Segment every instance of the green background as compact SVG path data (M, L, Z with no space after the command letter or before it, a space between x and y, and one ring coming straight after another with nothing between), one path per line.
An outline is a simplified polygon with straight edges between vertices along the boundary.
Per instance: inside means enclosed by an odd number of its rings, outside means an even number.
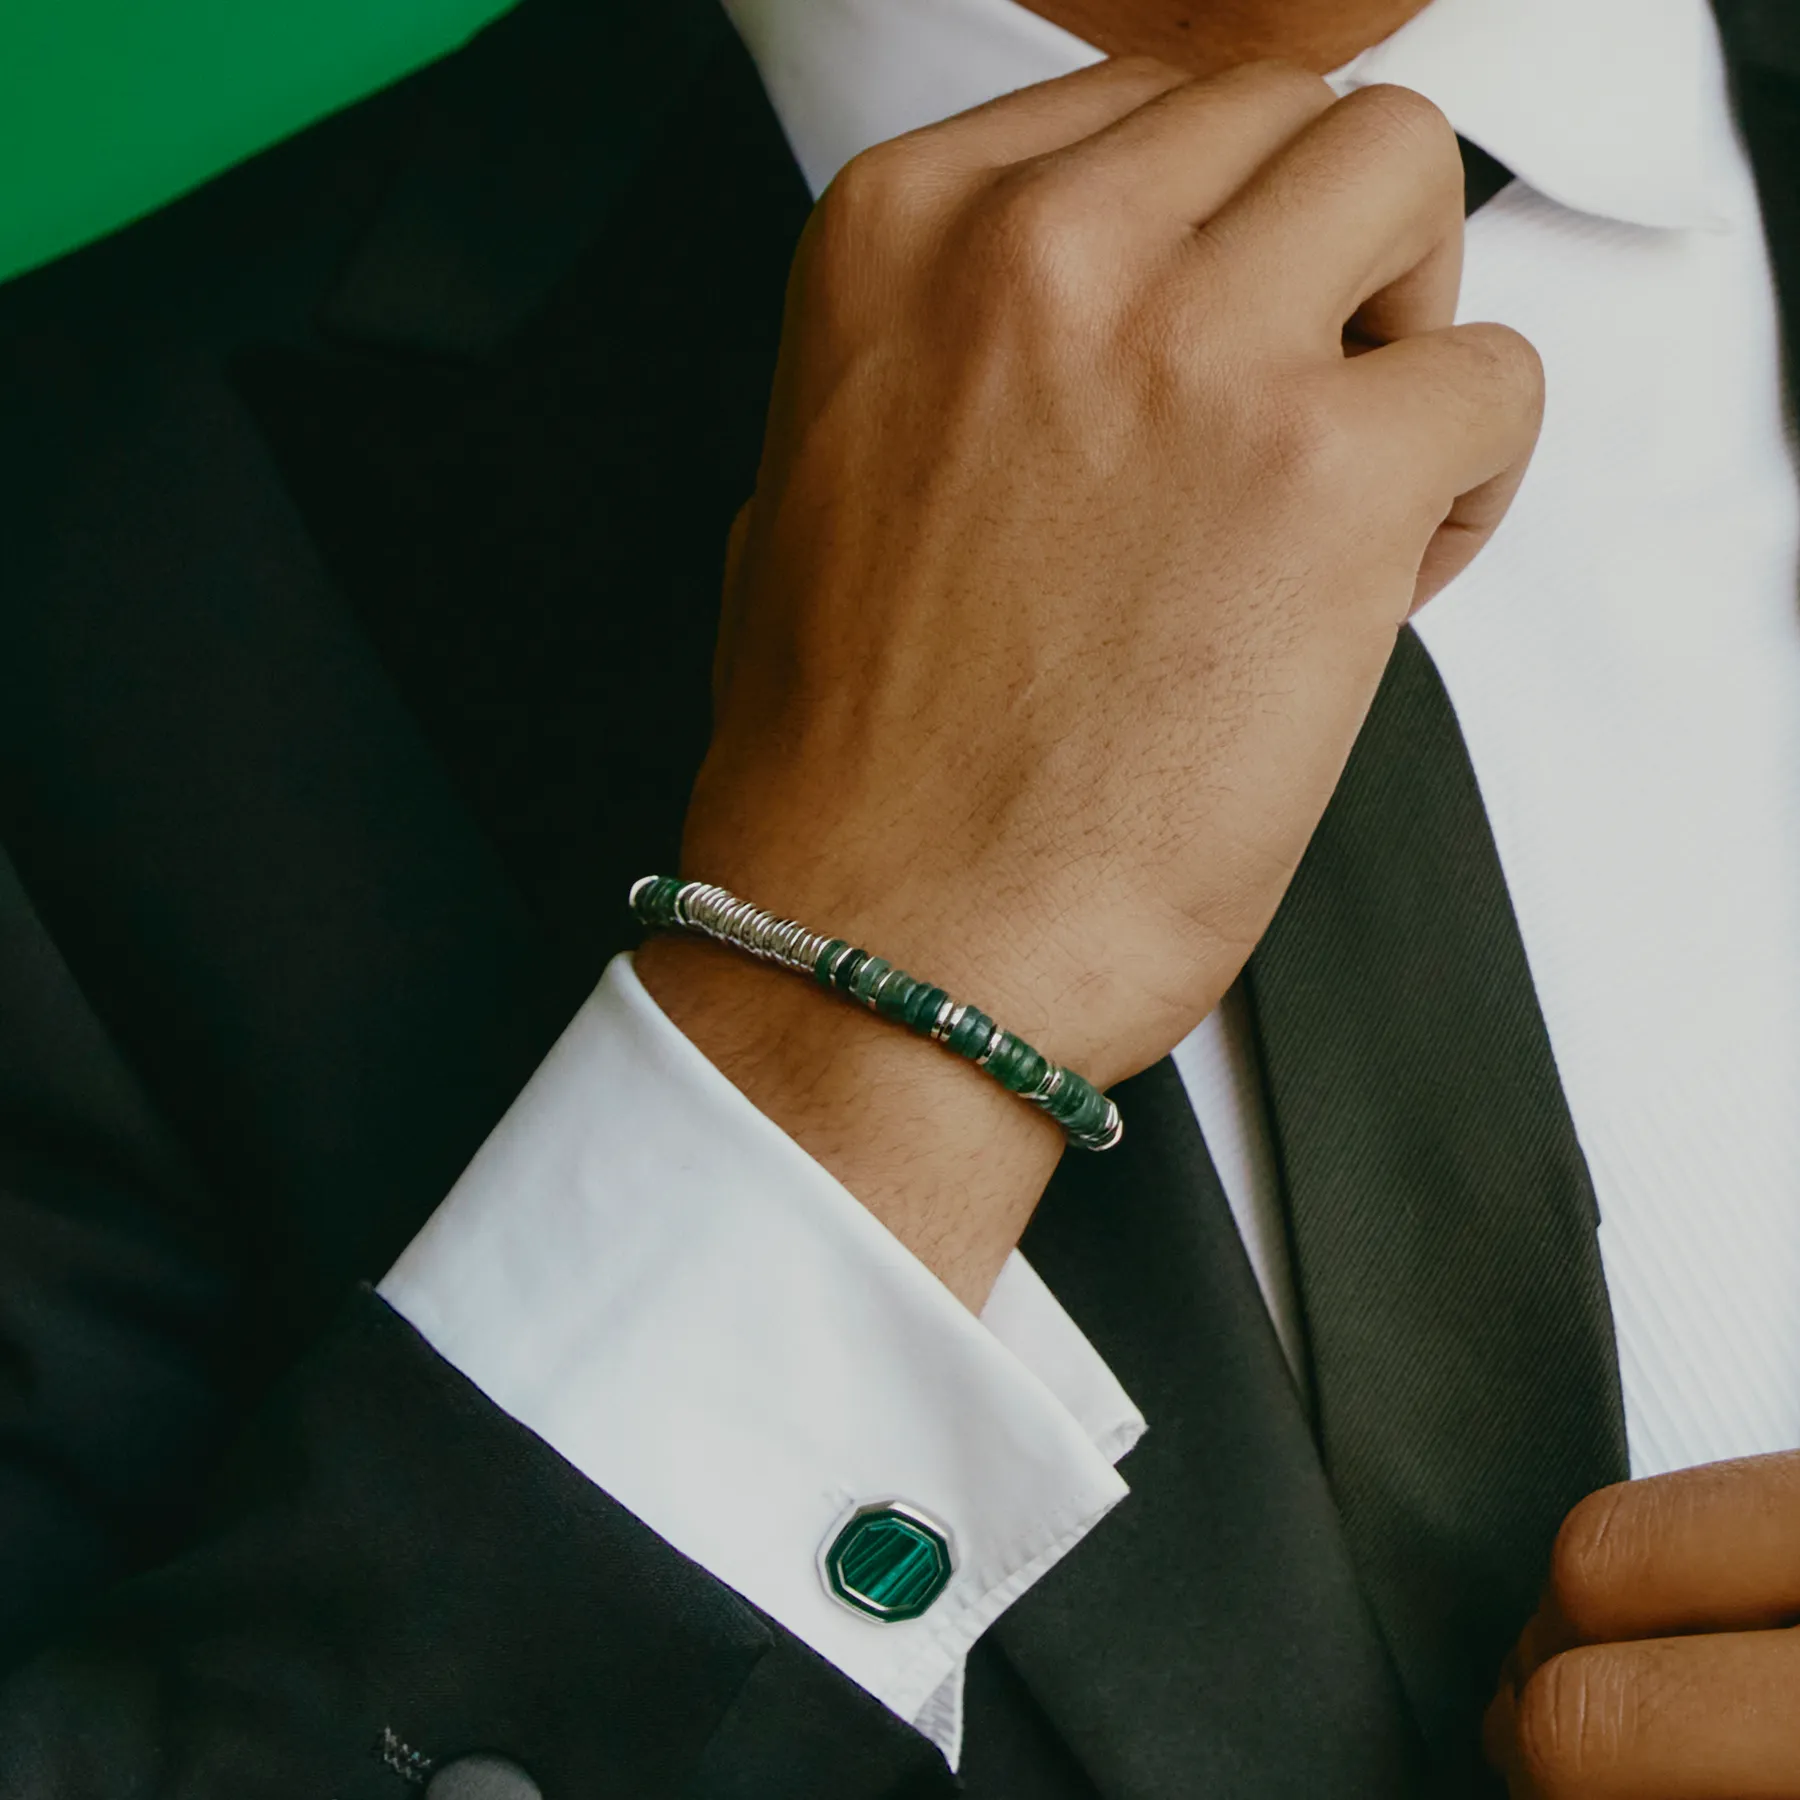
M0 280L131 220L240 159L444 53L508 7L510 0L0 0Z

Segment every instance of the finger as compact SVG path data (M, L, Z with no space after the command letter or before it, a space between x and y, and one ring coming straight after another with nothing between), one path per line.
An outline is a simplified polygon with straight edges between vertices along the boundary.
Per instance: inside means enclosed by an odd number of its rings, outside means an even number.
M1164 91L1080 142L1068 145L1054 157L1058 177L1089 189L1097 206L1160 220L1170 231L1185 231L1213 216L1267 161L1337 101L1330 88L1319 78L1289 64L1246 64L1207 81L1190 81Z
M907 146L906 153L926 156L944 170L976 173L1050 154L1099 132L1169 90L1194 84L1192 74L1148 57L1110 59L1060 78L1021 89L953 117L892 140L893 146Z
M1547 1603L1530 1652L1540 1658L1563 1642L1592 1643L1693 1631L1745 1630L1800 1621L1800 1453L1791 1452L1709 1465L1609 1487L1580 1502L1564 1523L1554 1549Z
M1529 456L1497 477L1458 497L1430 540L1422 557L1409 610L1409 617L1437 595L1471 563L1509 511L1528 466Z
M1792 1630L1651 1640L1580 1648L1554 1658L1519 1693L1504 1724L1490 1718L1491 1740L1517 1800L1794 1800L1800 1789L1800 1634Z
M1537 441L1543 410L1543 367L1530 343L1508 327L1473 324L1406 338L1345 363L1340 377L1353 391L1352 409L1392 450L1404 452L1405 465L1434 471L1436 481L1424 485L1419 502L1430 509L1431 534L1421 561L1413 602L1415 610L1465 567L1502 521L1521 483Z
M1272 159L1210 223L1205 234L1225 252L1219 260L1243 284L1247 316L1259 317L1284 337L1337 348L1346 329L1363 342L1387 343L1413 333L1441 329L1453 321L1461 270L1463 177L1454 132L1436 106L1406 88L1371 86L1332 106Z

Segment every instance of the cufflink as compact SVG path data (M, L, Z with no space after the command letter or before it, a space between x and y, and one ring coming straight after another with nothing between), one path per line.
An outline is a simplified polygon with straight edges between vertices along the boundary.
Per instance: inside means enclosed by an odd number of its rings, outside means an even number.
M949 1583L956 1562L949 1530L919 1508L897 1499L858 1505L825 1542L820 1554L820 1571L827 1591L843 1605L878 1622L901 1622L918 1618L929 1609Z

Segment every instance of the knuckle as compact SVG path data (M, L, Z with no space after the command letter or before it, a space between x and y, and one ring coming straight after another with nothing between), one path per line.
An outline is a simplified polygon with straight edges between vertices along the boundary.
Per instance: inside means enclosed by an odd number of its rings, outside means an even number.
M1531 340L1511 327L1496 323L1475 325L1464 328L1471 343L1484 355L1497 378L1541 392L1545 377L1541 356Z
M1442 178L1453 179L1459 194L1462 186L1462 164L1455 131L1445 114L1433 102L1413 89L1382 83L1356 91L1341 104L1354 109L1362 125L1388 141L1401 155L1428 159Z
M1373 125L1387 129L1408 140L1415 140L1423 147L1435 148L1447 144L1454 148L1455 132L1447 117L1437 105L1415 89L1393 84L1376 84L1356 91L1347 102L1368 115Z
M1516 1755L1535 1792L1550 1800L1581 1793L1622 1760L1631 1731L1632 1701L1629 1657L1610 1648L1567 1651L1541 1666L1519 1695L1514 1728Z
M913 220L928 195L930 185L924 157L916 145L903 139L879 144L860 153L841 169L828 188L820 207L828 227L835 227L858 234L896 229Z
M1440 360L1426 348L1421 354L1420 375L1429 384L1435 382L1460 410L1480 422L1481 428L1497 427L1518 435L1520 442L1534 439L1542 424L1545 404L1545 380L1542 362L1530 341L1502 326L1464 325L1456 327L1440 340L1446 353Z
M1459 328L1470 360L1471 376L1492 402L1524 418L1541 418L1545 402L1546 380L1542 360L1535 346L1519 332L1501 325L1473 325Z
M1071 210L1066 184L1052 164L1042 162L1019 168L996 184L990 209L990 230L1023 248L1042 251L1059 242L1069 227Z
M893 268L898 262L912 259L931 241L943 193L943 172L918 142L901 138L863 151L838 172L808 220L798 262L810 290L827 309L868 288L870 272Z
M976 223L978 263L989 277L1058 310L1086 311L1104 290L1103 274L1084 226L1084 212L1074 188L1054 163L1024 164L1008 173L994 185Z

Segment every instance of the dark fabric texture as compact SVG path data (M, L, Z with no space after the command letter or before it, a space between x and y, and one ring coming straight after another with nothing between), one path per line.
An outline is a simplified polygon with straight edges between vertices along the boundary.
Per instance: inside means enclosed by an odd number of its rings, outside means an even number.
M1251 988L1281 1173L1324 1461L1350 1546L1430 1744L1454 1781L1478 1786L1478 1726L1503 1658L1536 1604L1557 1527L1577 1499L1628 1474L1612 1321L1598 1252L1594 1195L1560 1088L1495 851L1448 698L1418 638L1405 632L1330 808L1251 967Z
M1718 6L1740 131L1754 168L1782 311L1790 408L1795 406L1800 383L1796 346L1800 346L1800 7L1787 0L1727 0Z
M569 271L501 347L446 367L420 349L344 343L248 347L234 359L234 378L306 520L313 544L487 841L492 843L578 993L637 930L622 899L637 874L676 863L681 815L710 730L709 680L723 548L732 518L754 486L789 261L809 208L807 193L744 55L731 45L696 65L662 138ZM427 346L434 342L437 259L419 262L414 214L393 200L363 243L346 281L382 283L390 333L413 315ZM506 189L533 186L533 166L483 164L481 216L503 209ZM494 89L489 112L533 111L531 83L520 77ZM556 59L592 53L580 35Z
M1507 186L1513 178L1510 170L1496 158L1469 140L1458 136L1458 146L1464 169L1464 193L1465 215L1474 213Z
M1152 1423L1125 1465L1131 1498L1003 1617L993 1635L1062 1729L1072 1750L1108 1800L1181 1800L1196 1793L1331 1799L1417 1792L1418 1748L1343 1540L1301 1405L1177 1071L1167 1059L1116 1090L1128 1132L1115 1152L1064 1159L1022 1247Z
M1479 1725L1500 1662L1535 1606L1558 1525L1576 1499L1629 1473L1612 1319L1597 1242L1598 1207L1559 1081L1478 788L1448 697L1417 635L1405 630L1333 801L1249 973L1324 1461L1353 1555L1435 1759L1436 1777L1450 1792L1498 1793L1479 1756ZM1800 291L1800 10L1766 0L1720 8L1741 123L1756 172L1784 316L1791 389ZM1470 211L1505 185L1504 166L1461 139Z
M0 1794L46 1800L176 1795L398 1797L427 1768L475 1752L515 1760L546 1793L913 1800L950 1786L936 1749L618 1509L439 1362L366 1294L331 1324L346 1284L379 1276L494 1124L610 953L631 941L626 879L670 859L703 733L720 555L732 513L752 486L789 257L809 201L746 59L710 4L633 15L575 0L534 0L447 63L277 149L150 221L0 293L0 992L0 1660ZM1080 1774L1014 1677L972 1682L989 1792L1024 1800L1080 1796ZM310 1337L312 1350L216 1475L254 1397ZM626 99L608 112L586 77L602 43L631 52L602 72Z
M214 1519L177 1561L118 1590L80 1641L40 1659L0 1690L0 1795L7 1800L98 1800L147 1794L230 1800L330 1795L342 1800L400 1800L406 1791L380 1754L386 1732L433 1765L478 1752L505 1752L551 1797L835 1794L855 1800L948 1793L949 1777L928 1745L792 1643L776 1651L767 1621L668 1547L443 1364L391 1311L365 1290L275 1394L237 1452ZM700 1766L704 1747L766 1688L798 1690L781 1712L786 1729L761 1760L738 1759L736 1784L716 1785ZM806 1777L814 1741L830 1759L818 1782ZM807 1702L822 1673L829 1693Z
M477 1753L515 1761L551 1800L601 1793L749 1800L917 1800L952 1787L932 1747L595 1490L440 1362L366 1293L493 1126L611 952L632 941L625 882L670 860L703 739L720 554L731 515L750 489L804 187L747 61L711 0L528 0L464 52L246 165L170 210L0 292L0 1662L0 1787L4 1800L400 1800L424 1769ZM1152 1419L1126 1469L1134 1494L979 1646L969 1668L964 1790L977 1800L1406 1795L1426 1783L1406 1692L1432 1710L1437 1674L1391 1596L1365 1526L1338 1517L1340 1433L1321 1465L1177 1077L1166 1064L1129 1086L1126 1148L1060 1172L1027 1248ZM1257 988L1287 1175L1330 1200L1348 981L1277 937ZM1740 95L1790 304L1794 271L1793 38L1779 6L1735 8ZM1528 1078L1463 1093L1434 1129L1464 1175L1490 1150L1570 1175L1540 1063ZM1393 1096L1370 1084L1357 1177L1394 1259L1369 1271L1369 1296L1421 1274L1417 1169L1383 1162ZM1303 879L1320 888L1367 822L1367 763L1355 763ZM1492 892L1465 952L1521 1044L1532 1035L1528 974L1485 958ZM1474 844L1480 805L1451 746L1446 843ZM1383 691L1409 742L1455 730L1412 689ZM1323 916L1377 907L1361 872ZM1377 1011L1376 1050L1417 1075ZM1479 1659L1456 1647L1456 1708Z
M167 1550L197 1496L196 1472L223 1435L233 1394L221 1368L239 1320L230 1258L208 1241L205 1194L187 1160L88 1006L5 860L0 854L0 1670L68 1622L71 1604L94 1596L131 1567Z

